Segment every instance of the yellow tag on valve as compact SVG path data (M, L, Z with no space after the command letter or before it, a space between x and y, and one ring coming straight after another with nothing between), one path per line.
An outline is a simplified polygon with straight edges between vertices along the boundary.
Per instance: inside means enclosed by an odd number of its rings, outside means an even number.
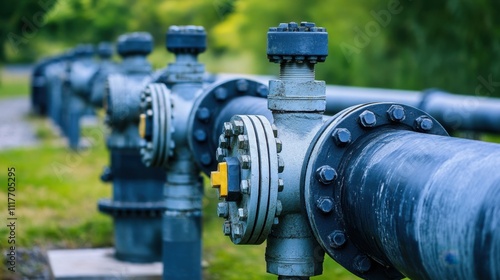
M140 114L139 126L138 127L140 137L144 139L145 138L146 130L146 115L144 114Z
M211 184L212 188L217 188L219 191L219 196L222 197L227 197L228 193L228 182L227 163L225 162L222 162L218 163L217 171L212 171L211 174Z

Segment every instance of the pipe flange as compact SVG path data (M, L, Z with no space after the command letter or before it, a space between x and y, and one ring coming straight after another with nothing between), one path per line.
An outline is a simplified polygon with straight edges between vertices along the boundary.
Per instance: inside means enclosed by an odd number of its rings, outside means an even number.
M281 203L278 199L278 192L281 181L280 174L284 169L283 163L278 154L280 147L279 142L269 121L264 116L239 115L232 117L230 122L225 122L216 156L219 162L218 171L211 173L211 186L219 189L219 196L224 200L218 204L218 215L225 219L223 227L224 234L229 236L234 244L261 244L267 237L270 232L272 225L279 223L278 216L281 211Z
M190 129L188 137L189 146L196 156L195 158L204 173L208 174L217 168L217 161L213 155L213 151L217 150L218 135L212 132L221 129L215 126L222 121L218 121L217 117L227 104L234 99L243 96L252 96L265 98L268 94L268 87L262 83L248 79L240 78L238 79L229 79L214 83L204 90L202 95L198 97L194 105L189 119L188 126Z
M152 83L147 86L141 94L141 112L139 128L139 133L143 141L141 145L140 153L144 164L149 167L167 167L169 159L174 153L175 144L173 138L174 129L172 112L173 104L171 100L170 90L164 84L158 83Z
M355 275L367 279L399 279L403 277L390 263L385 263L381 260L373 259L358 248L355 242L349 235L347 227L344 223L341 204L343 184L341 179L346 175L341 173L341 164L344 156L349 156L346 152L348 147L360 138L384 129L398 129L447 136L447 132L436 120L426 113L413 107L391 103L371 103L348 108L340 112L328 120L317 133L310 146L306 155L306 163L303 170L304 177L301 181L304 201L310 225L316 238L322 247L333 259Z
M98 208L100 212L108 214L114 217L145 217L143 218L152 217L161 217L164 210L165 210L165 206L162 201L158 202L125 202L115 201L108 199L100 199L98 202Z

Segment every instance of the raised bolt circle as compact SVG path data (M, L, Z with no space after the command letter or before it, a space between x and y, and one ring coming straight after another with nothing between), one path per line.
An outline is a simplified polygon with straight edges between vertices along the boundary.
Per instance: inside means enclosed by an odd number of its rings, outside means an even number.
M376 117L374 113L368 110L364 110L359 116L359 120L361 125L366 128L372 127L376 125Z
M336 230L328 236L330 242L329 244L331 248L337 249L344 245L346 241L346 238L345 233L339 230Z
M335 169L330 166L326 165L324 165L317 169L316 174L319 181L324 184L329 184L333 182L336 178L337 177L337 173Z
M332 211L333 209L334 203L332 198L328 197L321 197L316 201L316 205L319 210L324 213L328 213Z
M420 116L415 120L416 124L418 130L423 131L430 131L433 127L433 122L429 117L425 116Z
M390 119L395 122L400 122L404 120L405 118L405 111L403 107L399 105L392 105L388 110L387 112L389 116Z

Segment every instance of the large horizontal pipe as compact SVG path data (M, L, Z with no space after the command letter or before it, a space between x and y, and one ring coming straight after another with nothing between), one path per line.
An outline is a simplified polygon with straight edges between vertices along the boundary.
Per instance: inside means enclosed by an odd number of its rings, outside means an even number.
M432 135L402 130L382 129L354 142L343 161L341 207L349 236L360 249L383 264L394 267L411 279L500 279L500 171L500 145L470 140Z
M372 102L394 102L412 106L427 112L443 125L448 130L454 130L484 132L500 133L500 98L491 98L453 94L437 90L428 90L423 92L400 90L337 86L328 85L326 91L327 104L325 114L333 115L350 106Z
M326 85L326 115L334 115L346 108L356 105L374 102L393 102L412 106L427 112L437 120L448 130L500 133L500 98L474 96L468 95L459 95L437 90L416 91L375 88L354 87L348 86ZM265 84L274 77L270 76L256 75L244 75L244 77L254 79ZM218 74L217 78L235 77L238 74Z

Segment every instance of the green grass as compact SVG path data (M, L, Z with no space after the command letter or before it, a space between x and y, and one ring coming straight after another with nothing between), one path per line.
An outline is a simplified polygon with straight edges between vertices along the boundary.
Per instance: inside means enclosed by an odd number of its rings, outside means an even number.
M30 82L28 76L7 74L3 72L0 72L0 98L6 98L24 96L28 96L30 91Z
M108 162L108 154L104 145L103 126L84 128L83 135L94 142L90 148L80 153L71 152L66 147L66 143L53 133L47 120L30 117L29 121L37 127L37 133L41 139L41 145L33 148L0 151L0 182L7 182L7 167L16 167L16 201L17 231L16 242L18 247L30 248L36 246L46 249L55 248L72 248L112 246L112 221L109 217L99 213L96 206L98 198L111 197L111 185L104 184L98 179L102 169ZM258 246L239 246L232 244L230 240L222 234L222 220L216 216L217 195L215 191L206 186L204 202L203 258L208 265L204 271L205 279L276 279L275 275L267 274L265 264L265 243ZM357 279L326 256L323 275L313 279ZM0 192L0 201L7 201L6 187L1 187ZM6 227L0 227L0 240L6 240L7 233ZM0 219L6 222L6 208L0 212ZM0 250L5 250L7 243L3 241L0 244Z

